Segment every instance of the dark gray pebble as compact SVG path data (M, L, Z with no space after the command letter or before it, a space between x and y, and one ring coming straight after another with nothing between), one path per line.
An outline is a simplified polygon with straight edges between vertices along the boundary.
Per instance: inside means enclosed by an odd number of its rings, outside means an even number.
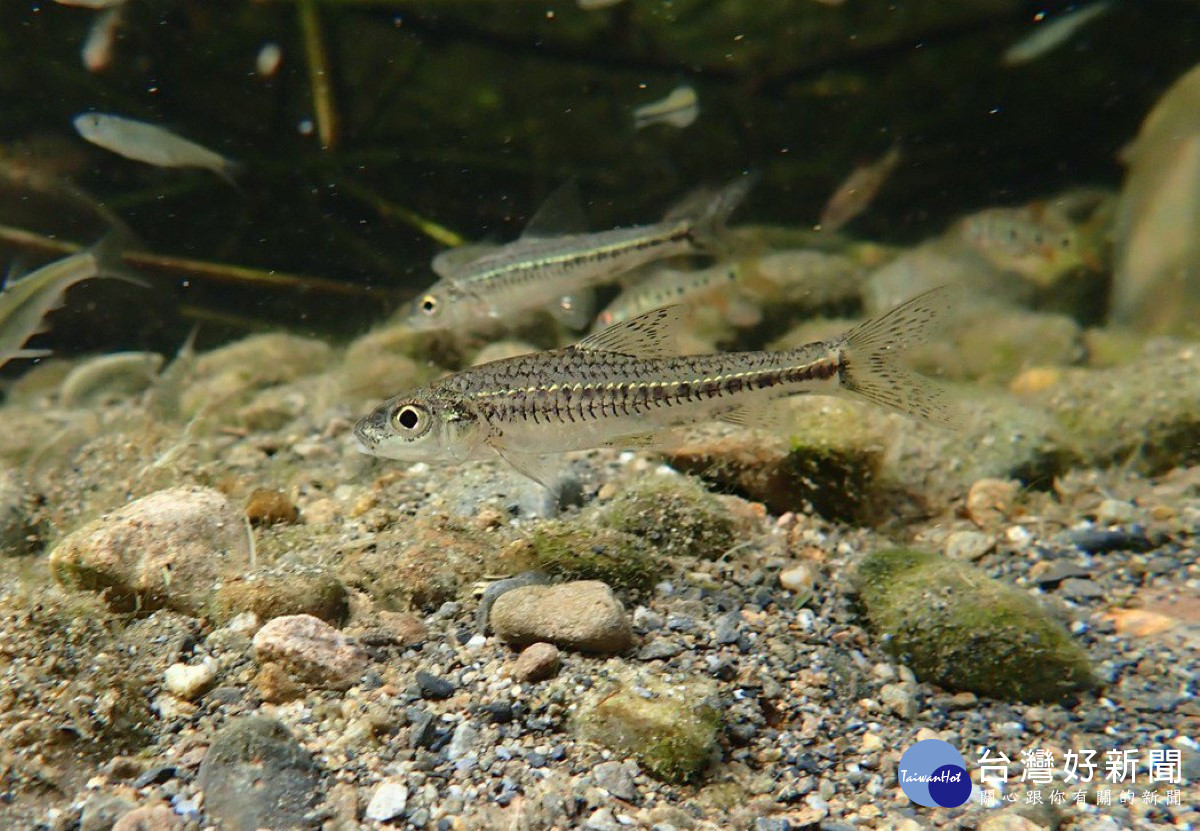
M1066 541L1083 551L1091 553L1098 553L1124 550L1135 551L1146 551L1153 547L1151 542L1140 527L1132 526L1127 529L1079 529L1066 532L1064 536Z
M641 648L637 654L637 658L644 661L673 658L683 652L683 647L673 642L661 639L654 639Z
M219 732L206 754L199 771L198 784L204 792L206 813L229 831L254 831L261 828L282 829L301 826L313 803L319 778L317 767L308 751L301 746L282 723L266 717L247 717L233 721Z
M1088 579L1069 578L1063 581L1059 589L1059 593L1068 598L1084 600L1101 598L1106 596L1104 589L1095 581Z
M450 697L455 692L456 686L447 679L437 676L420 669L416 674L416 681L422 698L430 700L442 700Z

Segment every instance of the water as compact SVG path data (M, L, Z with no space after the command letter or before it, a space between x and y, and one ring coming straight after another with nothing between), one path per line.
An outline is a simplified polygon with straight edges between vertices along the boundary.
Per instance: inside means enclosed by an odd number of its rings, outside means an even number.
M1034 789L1022 752L1043 747L1057 755L1064 827L1188 827L1195 822L1199 482L1200 102L1189 72L1200 63L1200 15L1192 1L1118 2L1037 61L1003 67L1005 50L1068 10L1069 3L629 0L598 10L531 0L128 0L107 65L85 68L79 52L98 13L49 1L0 0L0 260L23 272L108 236L142 286L97 279L72 288L28 346L52 353L0 369L0 827L110 828L105 816L161 805L187 826L353 828L368 804L413 827L642 827L702 820L722 829L909 822L976 827ZM956 431L848 400L802 396L766 431L703 424L666 450L616 447L551 459L558 495L496 460L405 465L360 454L352 426L382 401L477 362L567 345L580 336L537 309L469 332L414 332L399 321L435 278L430 261L455 243L514 241L548 195L573 179L593 230L653 222L694 187L726 183L746 171L759 181L731 222L728 260L670 260L669 268L729 267L739 276L689 297L681 350L787 349L834 335L935 285L959 285L963 302L909 363L950 390ZM83 112L116 113L167 129L238 163L231 183L209 169L151 166L85 142L70 125ZM962 808L919 808L897 795L900 754L934 734L961 753L978 794ZM895 150L899 158L852 220L836 235L813 227L840 183ZM634 127L634 111L686 84L696 90L700 113L691 125ZM1094 750L1102 771L1081 805L1061 774L1066 750ZM610 587L525 586L521 603L484 585L533 570ZM1100 760L1134 751L1131 801ZM1007 785L982 780L981 752L1012 760ZM544 640L535 673L512 645ZM488 635L477 632L481 595L496 601ZM597 310L638 278L600 287ZM1173 753L1176 777L1150 777Z

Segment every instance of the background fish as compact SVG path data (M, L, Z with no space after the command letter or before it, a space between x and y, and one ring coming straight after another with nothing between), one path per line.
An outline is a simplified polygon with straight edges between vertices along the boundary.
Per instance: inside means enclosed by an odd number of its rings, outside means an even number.
M688 85L682 85L674 89L663 99L640 106L634 110L634 125L637 130L655 124L665 124L681 129L691 125L699 115L698 97L694 88Z
M465 246L435 258L433 268L443 278L415 301L407 323L421 329L467 327L491 320L505 319L521 311L546 307L561 309L561 300L652 261L686 254L703 253L719 246L725 220L741 202L752 183L752 177L741 177L715 193L694 193L658 223L608 231L543 237L535 220L518 241L499 247ZM545 205L534 220L547 211Z
M232 183L239 167L236 163L198 144L178 136L159 126L111 114L97 113L82 113L73 120L73 125L82 138L98 146L130 159L158 166L175 168L196 167L210 170Z
M13 359L39 357L49 354L49 350L24 348L25 343L34 335L46 331L44 319L49 312L61 307L65 292L74 284L100 276L115 277L142 285L141 281L123 274L113 268L111 263L115 260L111 242L106 241L91 249L52 262L18 280L9 281L0 295L0 366Z

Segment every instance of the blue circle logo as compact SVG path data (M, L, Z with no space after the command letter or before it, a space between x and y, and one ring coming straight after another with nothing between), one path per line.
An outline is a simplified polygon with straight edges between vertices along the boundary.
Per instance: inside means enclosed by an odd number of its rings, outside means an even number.
M897 775L902 790L913 802L926 807L956 807L966 803L970 797L972 786L963 757L953 746L943 740L927 739L918 742L904 753L899 763Z

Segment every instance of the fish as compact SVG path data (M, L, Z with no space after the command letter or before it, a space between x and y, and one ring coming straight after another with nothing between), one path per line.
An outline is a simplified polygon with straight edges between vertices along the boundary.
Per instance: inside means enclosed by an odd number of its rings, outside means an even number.
M831 232L839 230L863 212L870 204L901 160L901 151L894 145L884 156L872 163L858 167L837 188L823 209L819 221L821 230Z
M599 232L550 235L548 222L565 222L574 227L583 223L573 188L557 191L535 215L519 240L502 246L464 245L435 256L432 268L442 279L414 300L406 322L415 329L471 328L490 321L504 320L519 312L546 307L577 329L587 325L591 313L587 303L579 303L576 295L647 263L685 254L709 253L720 249L726 219L744 198L755 177L746 176L736 179L714 193L703 189L690 195L658 223Z
M107 239L89 249L54 261L16 280L9 280L0 294L0 367L12 359L45 357L51 350L25 348L25 344L32 336L46 331L45 317L49 313L62 306L64 294L72 285L101 276L117 278L145 286L142 281L114 269L111 263L116 261L115 243Z
M1047 211L1035 208L992 208L971 215L961 221L959 229L963 240L999 268L1018 273L1038 284L1050 285L1060 276L1078 266L1084 265L1098 269L1099 263L1084 249L1077 229Z
M722 316L735 325L754 326L762 316L734 301L735 297L750 279L750 268L743 261L731 261L696 270L660 269L644 280L624 290L597 316L593 328L593 332L624 321L659 307L679 303L693 305L702 301L721 307ZM774 284L770 284L768 288L774 290Z
M59 402L65 407L78 407L102 401L112 400L143 391L151 385L163 363L163 356L153 352L121 352L99 356L81 364L70 371L59 386Z
M600 10L616 6L626 0L577 0L577 5L581 10L590 11Z
M128 0L55 0L59 5L96 10L105 10L115 8L125 4Z
M120 29L123 6L117 5L98 13L81 49L81 57L84 67L91 73L102 72L111 65L118 31Z
M73 124L80 136L91 143L129 159L157 166L175 168L197 167L211 170L232 184L239 169L238 163L187 139L180 137L160 126L112 114L86 112L75 117Z
M1033 32L1023 37L1011 45L1004 53L1001 60L1002 65L1010 67L1022 65L1038 59L1058 48L1069 40L1084 26L1111 11L1116 4L1116 0L1100 0L1093 3L1073 9L1063 14L1051 18L1049 22L1044 22L1044 16L1040 14L1035 18L1036 25Z
M696 120L699 114L698 96L694 88L689 85L681 85L672 90L667 96L657 101L646 104L636 108L633 113L634 127L638 130L654 124L664 124L681 129L688 127Z
M744 426L778 426L776 401L799 394L848 394L934 423L953 424L956 420L938 388L900 365L896 357L905 347L924 341L959 293L945 285L916 296L892 310L837 337L784 351L753 351L680 356L670 345L684 313L682 305L663 307L615 325L567 347L499 360L451 374L428 386L390 398L359 420L353 431L363 453L385 459L446 464L499 457L521 473L555 491L553 469L559 453L604 447L655 447L667 442L674 431L687 426L717 420Z

